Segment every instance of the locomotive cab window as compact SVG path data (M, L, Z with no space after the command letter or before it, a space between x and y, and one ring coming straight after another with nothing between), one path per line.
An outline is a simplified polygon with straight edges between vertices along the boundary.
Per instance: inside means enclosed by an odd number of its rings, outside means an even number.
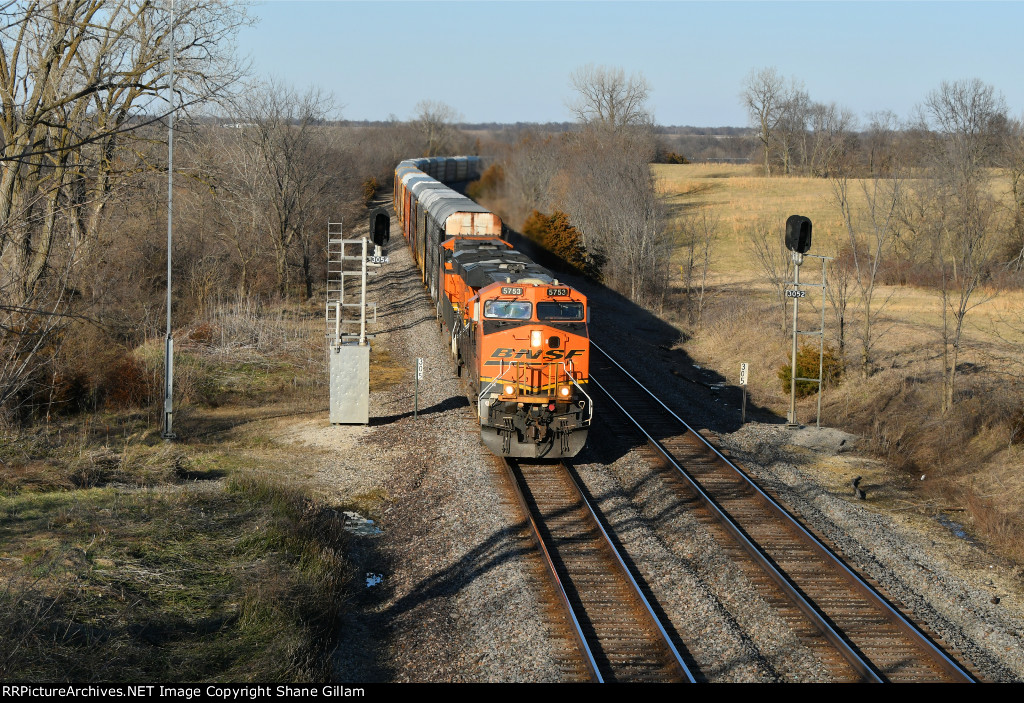
M580 321L584 320L584 307L582 303L578 302L537 302L537 315L539 320L547 320Z
M532 310L532 306L531 302L516 301L486 300L484 307L484 317L494 319L504 319L527 320L531 318Z

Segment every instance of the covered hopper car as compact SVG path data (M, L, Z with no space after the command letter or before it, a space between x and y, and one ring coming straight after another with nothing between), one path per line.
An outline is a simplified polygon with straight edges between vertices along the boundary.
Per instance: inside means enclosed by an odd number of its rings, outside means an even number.
M589 350L587 298L506 242L500 218L453 188L480 177L480 158L472 157L412 159L401 162L395 171L394 200L398 222L416 261L448 342L456 370L466 375L479 420L483 442L496 454L513 457L556 458L575 456L584 446L593 415L592 401L587 393Z

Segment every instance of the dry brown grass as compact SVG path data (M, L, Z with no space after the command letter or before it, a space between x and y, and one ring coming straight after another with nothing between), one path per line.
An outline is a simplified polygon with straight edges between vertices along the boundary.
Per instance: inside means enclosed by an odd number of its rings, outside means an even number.
M836 243L846 237L839 210L836 206L831 184L828 179L792 176L767 178L759 174L758 166L729 164L655 164L651 166L658 192L673 218L695 208L708 208L719 216L723 227L722 240L718 248L716 273L725 281L748 281L756 277L754 262L747 248L746 235L758 220L766 218L778 223L781 238L787 217L797 214L809 217L813 223L813 253L832 256ZM1007 198L1007 189L1003 175L993 169L990 179L990 191L998 198ZM864 204L859 179L850 179L850 196L855 207Z
M0 565L0 677L7 681L303 681L328 679L336 618L354 576L346 560L347 544L339 512L366 501L367 497L322 496L311 474L322 452L269 439L259 420L327 408L323 323L297 308L264 310L234 308L192 335L180 334L179 367L189 395L176 405L179 442L163 443L153 413L120 410L75 415L21 430L8 428L0 441L0 524L4 526ZM144 362L162 350L146 347L137 354Z
M941 410L941 308L938 296L931 290L909 286L881 286L875 301L888 301L873 330L878 336L871 378L862 378L858 364L857 309L849 311L846 344L848 371L841 386L826 391L823 422L867 436L876 452L905 477L925 475L929 478L917 486L937 503L962 507L970 529L1006 553L1024 561L1024 551L1017 538L1024 524L1024 459L1015 427L1024 425L1024 314L1024 291L980 290L976 299L982 303L969 314L962 342L960 387L956 407L944 415ZM776 370L788 361L790 339L781 329L779 313L746 245L746 233L759 218L768 217L778 221L781 238L786 216L801 213L814 221L814 253L828 254L843 231L827 180L759 177L751 166L705 165L653 165L662 196L675 216L701 206L718 214L724 226L714 265L712 301L701 327L688 330L687 352L734 383L741 361L750 363L750 400L785 417L789 396L779 391ZM821 300L814 291L801 305L801 328L816 327ZM798 416L806 422L814 417L814 396L798 404ZM826 325L830 343L836 344L837 325L827 307ZM802 280L817 280L817 263L801 273ZM993 174L992 191L1000 194L999 174Z
M766 178L757 175L756 167L748 165L699 164L677 165L658 164L652 166L659 192L672 213L677 215L696 207L709 208L721 217L723 239L718 248L718 273L747 280L754 264L748 252L745 237L759 219L770 218L780 223L780 236L787 216L798 214L810 217L814 225L814 251L821 254L830 251L842 227L842 220L831 204L832 192L828 180L802 177Z
M6 680L45 682L84 681L310 680L328 677L326 650L332 638L335 615L344 602L344 581L351 576L344 560L344 536L337 513L318 507L294 489L251 476L240 476L220 485L185 484L133 491L110 487L55 493L25 493L4 499L5 560L0 570L0 674Z
M413 376L413 365L407 360L396 359L389 349L381 345L373 345L371 349L371 367L370 390L382 390L397 384L408 383Z

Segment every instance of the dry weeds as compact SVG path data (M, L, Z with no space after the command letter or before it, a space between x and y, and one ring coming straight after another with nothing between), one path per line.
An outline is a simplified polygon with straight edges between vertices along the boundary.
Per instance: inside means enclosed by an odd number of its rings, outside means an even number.
M366 508L382 497L326 495L318 486L313 467L325 448L280 443L268 429L277 418L323 411L327 406L322 319L299 308L259 309L238 300L190 330L179 333L177 380L184 388L176 407L179 442L162 442L153 409L73 415L28 429L6 428L0 456L0 679L26 681L306 681L330 678L329 652L339 609L346 607L351 571L346 560L346 539L340 526L341 510ZM382 348L372 355L379 382L394 383L407 374ZM139 349L138 357L150 364L163 353L158 342Z

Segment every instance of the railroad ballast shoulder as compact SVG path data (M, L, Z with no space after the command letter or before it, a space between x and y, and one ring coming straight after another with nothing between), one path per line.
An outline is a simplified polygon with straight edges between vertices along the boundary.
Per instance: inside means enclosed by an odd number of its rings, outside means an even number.
M396 216L439 315L458 373L465 371L474 397L483 441L496 454L513 457L556 458L575 456L584 445L592 417L592 402L586 391L589 369L588 303L586 297L516 250L504 240L501 219L453 188L480 177L481 160L477 157L411 159L401 162L395 170L394 197Z

